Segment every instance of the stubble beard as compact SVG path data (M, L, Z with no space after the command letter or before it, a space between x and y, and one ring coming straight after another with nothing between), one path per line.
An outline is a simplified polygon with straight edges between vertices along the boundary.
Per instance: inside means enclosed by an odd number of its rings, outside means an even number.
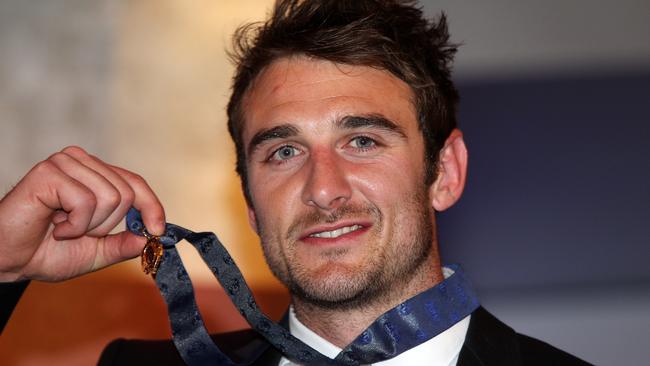
M303 302L320 308L341 310L363 308L379 302L391 301L391 297L408 283L430 256L433 247L432 214L426 204L426 194L418 193L406 202L406 211L411 210L416 215L401 218L404 222L395 221L391 229L392 235L384 248L373 246L372 250L367 252L362 264L354 267L342 265L336 261L347 254L348 249L332 249L321 254L330 262L316 272L299 262L287 257L286 253L272 252L271 248L279 248L278 242L272 244L261 229L260 233L264 254L272 272L289 290L293 297ZM328 215L313 212L300 218L291 227L296 229L312 224L335 222L343 218L370 217L374 219L372 231L378 241L384 224L383 216L376 206L350 206L343 207ZM411 228L403 237L396 237L396 231ZM294 237L291 228L286 238Z

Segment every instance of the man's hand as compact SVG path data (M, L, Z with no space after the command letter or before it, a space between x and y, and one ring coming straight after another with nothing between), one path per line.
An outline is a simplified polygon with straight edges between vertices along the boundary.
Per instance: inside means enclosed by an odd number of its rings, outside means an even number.
M48 281L59 281L81 275L136 256L141 252L145 242L143 238L126 231L111 235L109 233L122 219L132 205L141 211L145 225L153 235L163 234L165 220L163 208L152 190L140 176L118 167L112 166L87 153L79 147L68 147L36 165L0 202L0 282L33 279Z

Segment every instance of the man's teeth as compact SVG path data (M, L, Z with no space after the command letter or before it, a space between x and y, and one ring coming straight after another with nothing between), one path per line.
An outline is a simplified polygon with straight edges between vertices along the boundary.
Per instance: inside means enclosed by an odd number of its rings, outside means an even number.
M325 231L309 235L309 237L322 238L336 238L342 235L362 228L362 226L360 225L351 225L353 226L348 226L340 228L335 230L329 231Z

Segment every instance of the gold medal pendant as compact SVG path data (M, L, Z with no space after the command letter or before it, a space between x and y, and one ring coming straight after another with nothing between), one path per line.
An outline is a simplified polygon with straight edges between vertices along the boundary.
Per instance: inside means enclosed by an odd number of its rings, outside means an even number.
M147 232L143 230L143 234L148 239L143 249L141 256L141 260L142 268L145 274L151 274L154 279L155 279L158 269L162 260L163 252L163 247L159 240L159 237L148 234Z

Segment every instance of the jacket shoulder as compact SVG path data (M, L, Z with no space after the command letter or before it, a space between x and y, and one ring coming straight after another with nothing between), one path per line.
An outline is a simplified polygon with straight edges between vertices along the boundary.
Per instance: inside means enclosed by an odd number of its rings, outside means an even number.
M590 364L580 359L537 339L517 333L480 306L471 316L469 328L459 358L458 366L505 366L570 365L581 366Z
M102 366L117 365L135 365L139 366L150 365L184 365L183 361L171 339L159 340L116 339L105 348L99 358L98 365ZM250 329L236 331L211 335L213 341L221 351L235 361L238 362L250 355L263 352L266 347L259 335Z
M517 334L518 341L523 363L525 365L576 365L574 366L592 365L566 352L540 340L521 334Z
M31 281L21 281L19 282L0 283L0 334L1 334L20 298L28 285Z

